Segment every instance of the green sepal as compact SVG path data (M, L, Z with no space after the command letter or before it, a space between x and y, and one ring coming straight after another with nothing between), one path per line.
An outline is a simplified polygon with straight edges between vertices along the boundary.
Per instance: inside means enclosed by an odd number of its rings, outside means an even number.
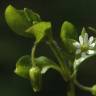
M37 44L38 43L45 37L45 36L50 34L51 28L51 23L49 22L41 22L39 23L38 23L30 27L26 30L26 33L29 33L35 36Z
M86 27L83 27L81 32L81 36L84 38L85 37L85 33L87 33L86 29L84 28Z
M75 51L75 47L73 45L73 41L74 43L76 39L77 41L77 36L78 38L76 30L74 25L67 21L66 21L62 24L60 36L63 43L63 45L65 48L69 53L73 53Z
M40 22L41 20L39 15L36 15L38 14L29 9L25 8L25 9L23 10L18 10L11 5L10 5L6 8L5 13L5 18L7 23L12 30L19 35L26 37L32 37L32 34L28 33L25 32L26 29L33 25L34 22ZM27 11L25 10L26 9L27 9Z
M16 65L16 69L14 71L16 74L20 76L25 78L29 78L29 70L32 66L30 56L28 55L24 55L26 56L22 56L17 62Z

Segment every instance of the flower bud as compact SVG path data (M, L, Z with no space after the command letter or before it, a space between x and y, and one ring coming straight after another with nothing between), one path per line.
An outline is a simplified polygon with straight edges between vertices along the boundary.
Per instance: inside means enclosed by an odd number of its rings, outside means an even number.
M32 67L29 71L29 75L32 83L33 90L36 92L40 90L41 88L41 72L40 68L36 67Z
M96 85L93 85L91 90L92 94L92 95L96 96Z

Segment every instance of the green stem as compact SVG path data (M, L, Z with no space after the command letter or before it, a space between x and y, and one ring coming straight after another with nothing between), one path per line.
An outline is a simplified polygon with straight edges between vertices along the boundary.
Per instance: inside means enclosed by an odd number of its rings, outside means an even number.
M66 81L68 81L70 77L70 71L66 65L64 64L65 60L64 62L64 57L59 47L55 41L51 38L49 38L48 44L51 49L56 57L59 63L63 73L64 74L63 79Z
M74 84L81 89L87 91L91 92L91 88L80 84L77 80L74 80Z
M32 46L31 56L32 66L36 66L35 59L35 53L37 45L37 43L34 43L33 48Z
M75 85L81 89L87 91L91 92L91 88L87 86L85 86L81 84L77 81L77 74L76 76L77 72L76 70L75 70L72 75L72 78Z
M74 83L70 81L68 87L68 89L67 96L76 96Z

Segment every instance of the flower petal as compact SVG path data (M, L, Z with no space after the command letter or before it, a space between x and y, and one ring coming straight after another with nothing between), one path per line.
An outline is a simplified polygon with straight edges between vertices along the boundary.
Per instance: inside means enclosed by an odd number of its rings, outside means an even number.
M74 46L77 48L80 48L80 43L78 42L74 42L73 45Z
M88 34L86 32L84 35L84 39L83 37L84 41L83 40L84 44L88 44Z
M90 54L94 54L96 52L93 50L88 50L87 53Z
M90 50L91 49L95 47L96 43L93 43L89 45Z
M80 45L83 45L83 38L80 34L79 39Z
M94 38L92 35L89 39L89 45L93 42Z

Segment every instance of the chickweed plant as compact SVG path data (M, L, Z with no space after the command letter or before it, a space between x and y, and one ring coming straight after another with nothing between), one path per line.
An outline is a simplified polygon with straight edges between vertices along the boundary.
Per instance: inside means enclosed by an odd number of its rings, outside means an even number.
M79 69L80 64L84 62L85 60L89 59L93 56L96 55L96 37L92 36L88 36L88 34L85 28L83 27L80 34L78 34L74 25L67 21L64 21L61 27L60 37L62 44L62 48L60 48L60 47L54 39L54 37L52 33L52 26L51 22L45 21L42 20L39 14L32 11L31 9L25 8L23 10L19 10L15 8L11 5L10 5L6 8L5 13L5 18L7 23L12 30L13 31L19 35L27 38L31 38L35 37L35 40L33 45L32 46L32 50L30 53L30 54L23 56L16 62L16 68L14 72L18 75L31 81L34 92L37 92L41 90L41 88L43 89L42 85L43 81L42 82L42 77L50 68L59 72L62 77L64 81L68 83L69 88L67 92L67 96L76 96L75 87L76 86L81 89L87 91L91 92L93 96L96 96L96 84L92 85L91 87L80 84L80 83L77 79L77 73ZM49 47L52 51L53 54L56 58L58 62L57 64L54 60L52 60L45 56L40 56L38 57L34 54L36 53L36 49L41 42L45 42ZM92 29L95 33L96 31L94 28L90 27L89 28L92 32Z

